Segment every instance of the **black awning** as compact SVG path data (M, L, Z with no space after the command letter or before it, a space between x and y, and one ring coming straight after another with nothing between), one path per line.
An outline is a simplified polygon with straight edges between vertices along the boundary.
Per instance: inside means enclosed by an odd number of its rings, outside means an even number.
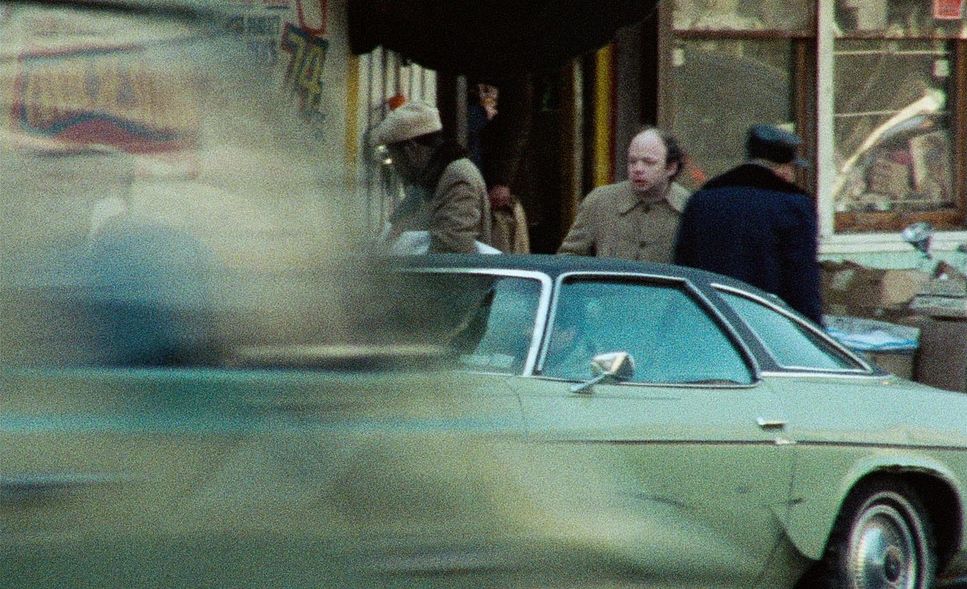
M348 0L349 41L353 54L367 53L380 44L423 66L450 74L464 74L480 79L513 77L526 72L545 70L558 67L570 59L607 44L618 28L644 20L654 10L657 0Z

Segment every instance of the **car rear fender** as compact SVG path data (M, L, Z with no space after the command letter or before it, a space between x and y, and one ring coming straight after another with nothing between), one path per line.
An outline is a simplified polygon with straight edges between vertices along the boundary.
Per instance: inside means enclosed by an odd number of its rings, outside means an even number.
M796 469L787 533L794 546L805 556L814 560L820 559L825 551L828 539L840 509L848 496L862 481L877 475L888 475L903 478L924 492L939 488L950 492L945 494L948 501L952 499L957 505L944 505L944 517L947 521L960 523L947 531L947 539L951 541L949 556L963 541L965 535L963 515L964 509L962 491L962 483L946 465L927 455L915 453L900 454L900 450L887 453L880 450L875 454L866 455L855 461L842 478L831 484L827 474L818 469ZM935 505L932 499L927 505Z

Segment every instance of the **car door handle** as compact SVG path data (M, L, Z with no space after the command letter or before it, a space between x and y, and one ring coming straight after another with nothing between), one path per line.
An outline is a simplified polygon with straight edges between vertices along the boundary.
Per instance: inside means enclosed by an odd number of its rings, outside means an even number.
M778 429L784 429L788 423L787 420L777 419L769 419L762 417L757 417L757 424L760 428L765 430Z

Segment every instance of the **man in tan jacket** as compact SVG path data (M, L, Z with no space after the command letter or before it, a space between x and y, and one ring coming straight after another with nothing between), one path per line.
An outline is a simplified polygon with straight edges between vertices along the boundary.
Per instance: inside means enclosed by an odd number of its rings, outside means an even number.
M687 190L673 181L681 171L684 155L674 137L650 126L641 131L632 139L628 151L628 179L618 183L599 187L588 194L580 204L574 223L559 249L558 253L620 258L668 263L672 261L675 237L679 218L689 194Z
M438 110L424 103L412 102L394 109L373 131L370 137L371 145L385 145L396 170L411 189L390 217L391 226L389 239L394 240L406 231L427 231L429 235L429 253L475 253L478 241L488 245L491 240L491 213L486 187L480 171L466 156L465 150L455 143L444 138Z

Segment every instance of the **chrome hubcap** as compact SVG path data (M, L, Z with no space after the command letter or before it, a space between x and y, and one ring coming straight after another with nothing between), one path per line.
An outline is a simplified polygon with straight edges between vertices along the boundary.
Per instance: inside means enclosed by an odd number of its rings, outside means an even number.
M917 587L920 552L921 548L908 520L900 510L888 504L878 504L864 511L853 529L847 562L851 576L851 586L857 589L913 589Z

